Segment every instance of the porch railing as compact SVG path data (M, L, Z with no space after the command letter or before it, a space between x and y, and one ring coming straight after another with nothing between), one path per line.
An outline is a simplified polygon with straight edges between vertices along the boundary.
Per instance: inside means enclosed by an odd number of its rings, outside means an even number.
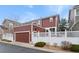
M62 32L55 32L57 33L53 32L38 32L34 33L33 31L32 35L35 37L50 37L48 36L53 37L79 37L79 31L66 31Z

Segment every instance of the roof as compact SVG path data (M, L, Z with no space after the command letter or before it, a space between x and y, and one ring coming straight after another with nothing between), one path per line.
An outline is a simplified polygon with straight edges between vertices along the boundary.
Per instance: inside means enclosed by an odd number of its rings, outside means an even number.
M57 15L55 15L44 17L37 19L27 22L23 23L24 24L28 24L34 21L42 20L46 20L48 18L58 16L59 17L58 13Z
M3 23L7 22L5 21L11 21L9 22L15 23L22 24L20 23L19 22L7 19L4 19Z
M74 7L73 5L73 9L79 8L79 5L75 5Z
M1 25L0 24L0 28L3 29L7 29L7 28Z

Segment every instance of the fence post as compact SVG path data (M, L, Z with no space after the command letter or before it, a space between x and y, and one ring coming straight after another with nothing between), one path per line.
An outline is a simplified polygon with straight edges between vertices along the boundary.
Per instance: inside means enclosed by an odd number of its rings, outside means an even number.
M55 28L55 35L57 38L57 28Z
M37 39L39 39L39 35L40 37L39 32L37 32L38 34L37 35Z
M67 40L67 30L65 28L65 40Z
M49 30L49 38L51 41L51 32Z
M34 34L32 31L32 39L33 41Z

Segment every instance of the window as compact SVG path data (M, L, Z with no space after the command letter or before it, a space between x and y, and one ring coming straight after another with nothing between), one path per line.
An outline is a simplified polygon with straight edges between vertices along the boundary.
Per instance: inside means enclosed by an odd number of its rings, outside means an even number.
M38 22L38 25L40 25L41 21L40 23L40 19Z
M53 22L53 18L50 18L50 22Z
M11 23L9 23L9 29L13 29L13 24Z
M79 16L79 9L76 9L76 15Z
M44 30L47 32L48 32L48 30Z
M33 25L37 25L37 23L36 22L32 22Z
M52 32L55 32L55 28L50 28L51 33Z

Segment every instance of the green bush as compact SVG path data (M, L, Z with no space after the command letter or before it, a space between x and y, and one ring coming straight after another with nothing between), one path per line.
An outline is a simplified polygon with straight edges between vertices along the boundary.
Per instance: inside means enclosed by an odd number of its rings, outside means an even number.
M10 40L4 39L0 39L3 41L9 42L13 42Z
M70 49L71 51L75 52L79 52L79 45L77 45L73 44Z
M44 42L38 42L34 44L36 45L34 46L39 47L43 47L47 44Z

